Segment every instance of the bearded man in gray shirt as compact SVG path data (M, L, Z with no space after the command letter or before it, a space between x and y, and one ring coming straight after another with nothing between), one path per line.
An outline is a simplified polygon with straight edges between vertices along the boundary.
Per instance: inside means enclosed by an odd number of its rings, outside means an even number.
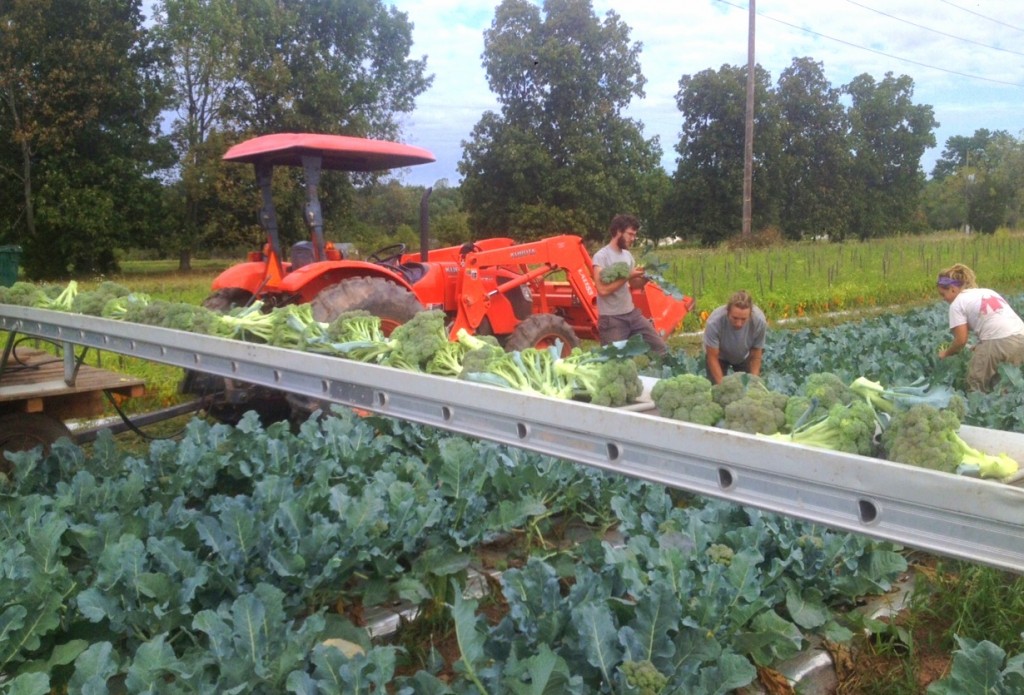
M728 303L715 309L710 315L705 324L703 342L705 352L707 377L715 385L731 370L760 376L767 325L765 316L746 291L738 291L731 296Z
M630 288L641 288L646 282L643 268L636 266L632 255L629 251L636 239L640 224L636 216L621 214L613 218L609 226L610 242L593 255L593 272L597 294L597 306L599 314L598 333L602 345L627 339L638 333L657 355L666 355L668 346L651 323L634 305ZM631 270L629 276L604 283L601 279L601 271L618 262L625 262Z

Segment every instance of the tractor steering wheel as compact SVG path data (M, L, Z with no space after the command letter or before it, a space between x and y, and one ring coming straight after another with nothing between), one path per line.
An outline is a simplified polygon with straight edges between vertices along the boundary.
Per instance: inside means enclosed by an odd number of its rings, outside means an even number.
M407 245L403 243L396 243L379 249L368 256L367 261L383 265L396 265L407 249Z

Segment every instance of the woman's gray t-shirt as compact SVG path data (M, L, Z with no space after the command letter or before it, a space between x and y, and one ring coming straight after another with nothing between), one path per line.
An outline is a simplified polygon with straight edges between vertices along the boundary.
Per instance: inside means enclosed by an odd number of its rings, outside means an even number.
M736 329L729 323L727 306L723 305L711 312L705 325L703 342L706 347L717 348L719 352L719 358L733 365L739 365L745 362L751 348L763 349L766 336L767 323L764 313L756 306L752 306L750 318L741 329Z

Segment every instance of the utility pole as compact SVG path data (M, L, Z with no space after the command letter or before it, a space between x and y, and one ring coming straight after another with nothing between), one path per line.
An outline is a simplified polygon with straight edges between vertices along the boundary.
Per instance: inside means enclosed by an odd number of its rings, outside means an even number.
M751 234L752 211L752 159L753 155L755 74L755 0L748 0L749 4L748 33L748 66L746 86L745 130L744 147L744 164L742 226L741 236L747 237Z

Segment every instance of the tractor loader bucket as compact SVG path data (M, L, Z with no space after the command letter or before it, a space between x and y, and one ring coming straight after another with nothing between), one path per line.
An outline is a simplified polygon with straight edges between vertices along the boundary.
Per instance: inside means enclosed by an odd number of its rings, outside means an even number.
M664 337L671 335L682 323L686 316L693 307L694 301L692 297L687 296L680 298L673 297L654 282L647 282L642 289L633 293L635 305L646 315L650 316L656 330Z

